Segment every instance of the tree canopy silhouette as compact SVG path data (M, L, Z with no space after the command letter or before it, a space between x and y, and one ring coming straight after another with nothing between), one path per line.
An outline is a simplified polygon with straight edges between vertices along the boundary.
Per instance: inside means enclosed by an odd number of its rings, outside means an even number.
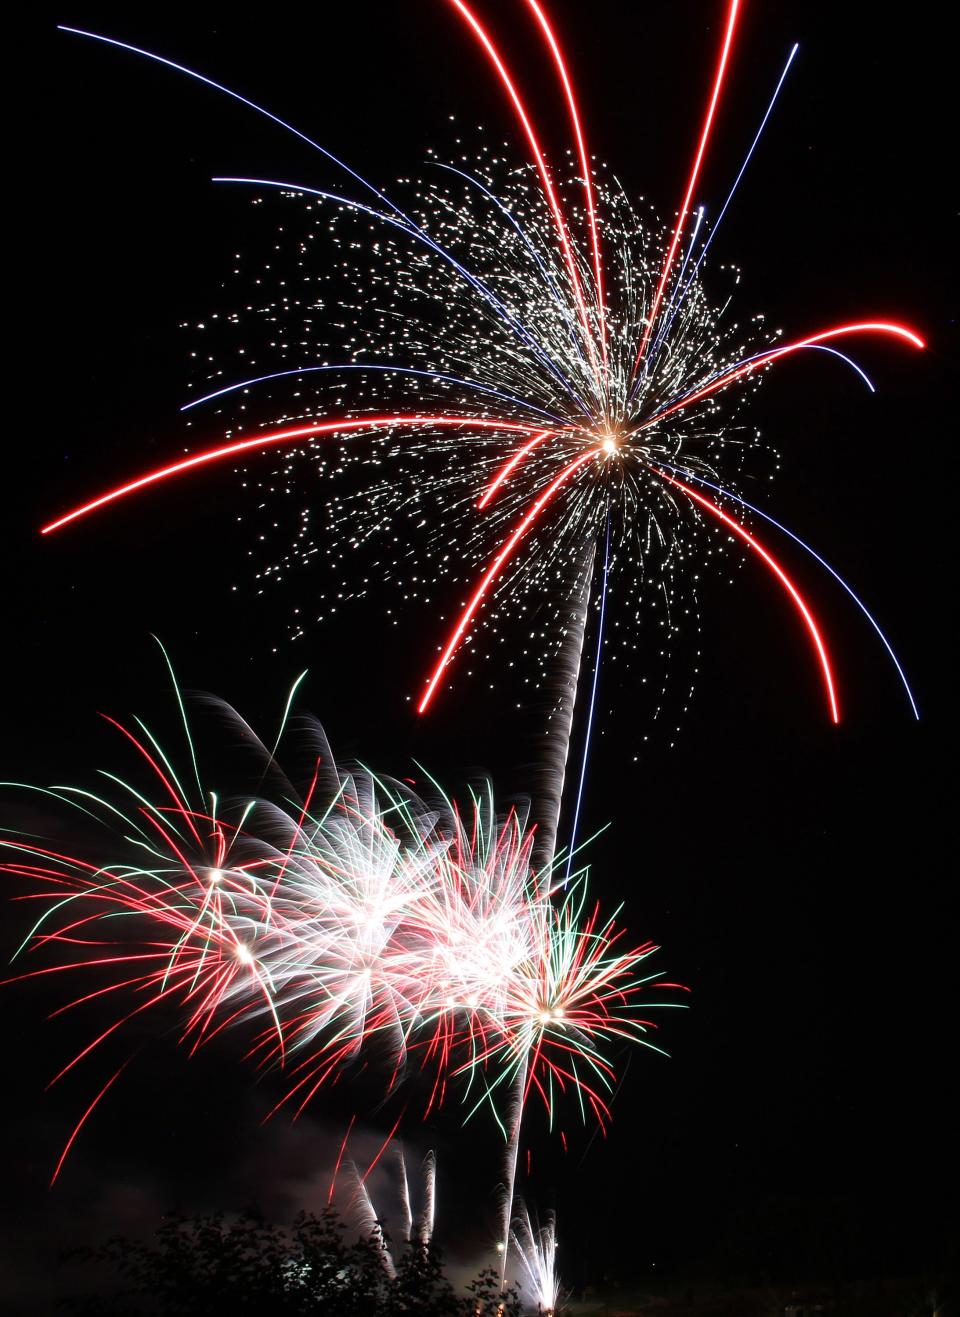
M101 1284L101 1292L68 1300L68 1311L88 1317L173 1317L234 1317L245 1312L281 1317L309 1314L314 1317L464 1317L520 1317L521 1303L515 1289L501 1293L497 1270L483 1270L460 1295L445 1275L439 1249L416 1241L406 1244L395 1261L388 1252L388 1241L378 1228L367 1237L349 1241L337 1214L330 1209L319 1216L302 1212L289 1228L268 1223L254 1210L228 1221L221 1212L193 1218L177 1214L165 1218L150 1241L120 1237L72 1255L92 1268Z

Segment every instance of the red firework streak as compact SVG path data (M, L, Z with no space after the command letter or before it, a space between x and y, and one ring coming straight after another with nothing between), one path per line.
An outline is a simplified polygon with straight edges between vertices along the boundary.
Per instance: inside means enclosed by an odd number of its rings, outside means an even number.
M657 475L671 485L679 489L689 498L709 512L738 536L764 561L787 591L803 620L809 633L821 667L831 718L834 724L839 723L840 719L834 680L827 650L809 607L792 581L774 558L743 526L728 515L714 502L682 481L657 468L652 466Z
M901 338L919 349L925 348L925 341L908 327L894 322L880 321L866 321L836 326L805 338L762 353L723 372L713 380L672 403L638 426L638 431L653 427L669 416L715 393L733 382L778 359L803 349L813 347L836 338L856 333L877 333Z
M428 682L426 690L417 710L423 714L431 701L440 677L453 655L488 590L511 557L516 546L538 519L542 511L547 507L564 483L587 462L596 458L596 451L591 447L567 465L549 484L536 500L499 551L482 577L441 654L440 658Z
M571 246L567 229L546 162L529 114L501 57L488 34L464 0L449 0L466 20L486 52L507 92L530 147L557 231L584 333L587 349L597 377L599 389L603 392L587 307L584 298L581 280ZM566 72L551 32L537 5L528 0L553 46L566 85ZM588 206L592 212L592 195L588 174L585 181L589 197ZM569 101L574 120L580 130L571 91ZM581 139L582 159L586 158ZM596 258L599 268L599 253Z
M497 491L509 477L517 466L525 459L527 455L547 439L552 438L555 432L551 431L542 431L537 434L520 448L501 468L488 485L485 491L477 503L478 509L482 509L490 502Z
M428 416L399 414L354 418L346 418L260 434L253 438L214 447L149 472L112 489L41 527L41 534L48 534L113 502L146 487L216 461L243 453L335 433L393 428L465 427L533 433L541 427L516 422L458 416L432 415Z
M538 0L526 0L540 26L548 45L564 90L581 169L587 207L602 353L605 367L607 360L607 339L603 272L593 185L591 179L591 169L580 117L571 82L559 45Z
M644 359L674 260L686 217L704 158L731 50L740 7L740 0L731 0L728 12L724 39L722 45L712 91L688 183L651 307L633 368L634 375Z

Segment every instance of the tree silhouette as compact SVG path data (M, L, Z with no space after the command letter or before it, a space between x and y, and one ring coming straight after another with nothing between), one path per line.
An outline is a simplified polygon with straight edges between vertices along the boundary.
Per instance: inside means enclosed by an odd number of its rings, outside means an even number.
M115 1237L100 1247L72 1254L104 1277L103 1293L67 1299L67 1310L84 1317L201 1317L225 1317L246 1312L268 1317L408 1317L521 1317L520 1299L513 1289L501 1294L497 1271L483 1271L470 1285L466 1296L458 1295L444 1273L441 1253L433 1246L411 1241L393 1266L388 1266L388 1241L379 1228L368 1237L348 1242L336 1213L300 1214L289 1229L269 1223L252 1209L229 1223L221 1212L194 1218L176 1214L164 1219L151 1241Z

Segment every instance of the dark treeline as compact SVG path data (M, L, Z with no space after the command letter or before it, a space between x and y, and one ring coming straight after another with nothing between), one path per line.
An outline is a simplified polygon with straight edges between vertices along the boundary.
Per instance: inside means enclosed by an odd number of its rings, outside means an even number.
M415 1313L420 1317L521 1317L520 1297L512 1290L501 1293L498 1272L485 1269L459 1294L444 1273L442 1256L435 1247L411 1241L393 1256L378 1229L366 1238L349 1241L335 1212L299 1215L290 1228L270 1224L252 1210L227 1223L221 1213L195 1218L173 1215L165 1219L150 1241L118 1237L99 1247L72 1253L70 1259L83 1265L85 1292L64 1300L61 1310L84 1317L167 1315L216 1317L245 1312L281 1317L308 1314L326 1317L400 1317Z

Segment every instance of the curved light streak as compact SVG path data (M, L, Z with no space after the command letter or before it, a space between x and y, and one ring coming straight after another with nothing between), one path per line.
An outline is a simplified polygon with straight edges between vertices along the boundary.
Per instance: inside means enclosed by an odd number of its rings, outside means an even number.
M65 25L58 25L58 30L75 35L79 35L133 53L182 73L228 96L265 117L303 141L345 172L410 224L415 226L415 222L383 193L334 154L291 124L270 111L230 88L190 68L158 54L108 36Z
M794 59L799 49L799 43L794 43L758 129L739 171L704 244L703 248L695 263L688 280L677 300L677 310L682 302L705 257L707 251L712 243L750 162L768 121Z
M726 30L716 71L712 93L702 128L700 141L674 231L633 368L635 374L644 358L671 270L685 219L688 212L706 149L724 77L737 22L740 0L731 0L728 12Z
M871 392L876 393L876 387L866 373L853 358L834 347L830 347L825 344L811 341L798 343L792 346L797 350L816 351L831 354L844 362L860 376ZM745 366L749 363L763 364L758 360L762 357L767 358L766 350L742 361L739 365ZM707 381L708 385L727 372L722 371Z
M82 1115L76 1124L60 1155L49 1183L50 1189L55 1184L72 1147L81 1130L94 1110L129 1064L127 1059L99 1091Z
M665 481L679 489L700 506L707 510L753 549L777 577L787 591L804 621L818 656L833 724L838 724L840 719L837 699L831 666L825 645L810 609L794 584L770 553L738 522L725 513L717 504L682 481L651 464L651 469Z
M563 419L548 412L527 401L478 382L435 371L418 369L391 364L345 363L306 366L274 372L234 383L192 400L179 408L180 412L184 412L232 392L276 379L319 372L344 371L376 372L409 375L452 383L495 397L503 401L525 408L559 424L564 424Z
M920 716L914 696L904 671L887 637L865 604L845 579L810 545L789 528L766 512L731 491L688 470L676 467L658 458L660 464L729 498L762 518L788 536L809 554L832 576L851 598L869 622L886 650L900 678L915 718L919 721Z
M155 470L113 489L74 509L39 529L41 534L48 534L102 507L141 489L192 469L244 452L330 433L378 429L396 426L472 426L477 428L523 432L529 433L535 427L520 423L459 416L427 416L395 415L347 420L343 419L264 434L203 451L190 457Z
M489 485L477 504L478 509L484 508L491 500L499 487L507 480L514 469L531 451L545 440L554 436L554 431L543 431L538 433L518 450L499 471Z
M448 665L466 630L489 588L521 539L536 521L540 514L563 484L586 462L594 458L597 454L592 448L582 453L562 470L539 496L509 537L485 572L473 595L461 614L461 618L448 641L435 668L430 677L423 697L418 707L418 713L423 714L431 702L439 679Z
M605 369L607 362L607 337L603 275L594 194L591 178L591 172L582 125L571 82L558 42L537 0L526 0L544 34L562 84L581 165L590 233L602 353Z
M486 31L464 0L448 0L464 18L484 48L508 95L527 138L557 232L584 331L585 342L593 364L599 391L603 393L589 319L582 288L565 223L544 156L529 116L503 61Z
M828 347L822 344L807 344L806 349L827 353L840 359L857 373L864 382L871 393L876 393L876 387L866 373L854 359L834 348Z
M919 349L926 348L925 341L907 327L894 322L874 322L870 321L842 325L787 345L765 351L725 371L708 383L661 410L637 427L638 431L660 422L668 416L697 402L763 365L804 348L814 347L828 340L860 332L882 333L901 338Z

